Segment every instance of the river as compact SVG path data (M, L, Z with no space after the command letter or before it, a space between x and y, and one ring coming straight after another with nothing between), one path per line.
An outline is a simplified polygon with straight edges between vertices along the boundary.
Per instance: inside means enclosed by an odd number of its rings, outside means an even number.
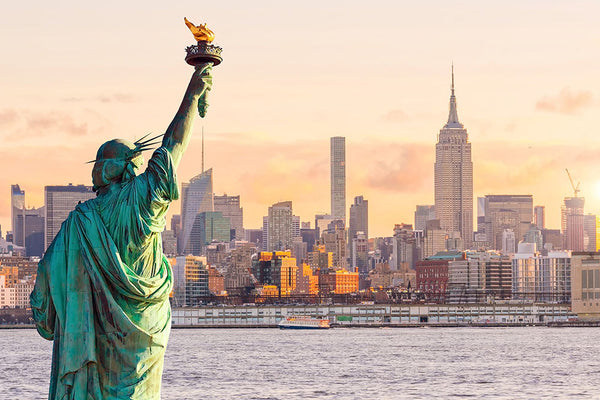
M275 329L176 329L172 331L165 359L162 399L282 399L440 399L457 398L522 399L562 398L591 399L600 398L600 328L557 328L535 327L497 328L431 328L333 329L322 331L283 331ZM44 399L47 395L52 346L31 329L19 330L0 330L0 399Z

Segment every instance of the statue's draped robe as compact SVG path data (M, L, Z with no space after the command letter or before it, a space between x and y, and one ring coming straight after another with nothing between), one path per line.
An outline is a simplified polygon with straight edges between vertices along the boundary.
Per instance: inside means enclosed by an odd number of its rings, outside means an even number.
M159 399L164 354L170 330L170 310L169 297L172 287L172 274L167 258L163 255L160 231L164 230L166 213L170 201L178 198L175 171L169 151L161 147L153 155L145 172L127 182L113 185L107 193L77 206L64 223L39 265L36 283L30 300L38 332L45 338L54 341L49 399Z

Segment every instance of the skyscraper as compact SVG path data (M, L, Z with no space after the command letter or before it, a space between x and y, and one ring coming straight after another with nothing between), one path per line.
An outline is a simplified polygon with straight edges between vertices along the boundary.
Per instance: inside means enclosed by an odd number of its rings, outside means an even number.
M597 239L596 226L597 216L593 214L584 215L584 251L594 252L597 251L596 245Z
M194 226L192 230L192 237L198 235L200 240L201 248L209 244L213 241L222 242L228 242L231 240L230 233L230 223L229 219L224 217L221 212L211 211L206 211L198 214L196 218Z
M485 197L477 197L477 233L480 234L484 234L485 232Z
M96 197L96 194L91 186L77 185L70 184L66 186L45 186L45 205L46 213L45 218L46 224L44 249L47 249L54 239L60 228L62 223L66 220L70 212L74 210L78 203L83 202Z
M316 236L318 240L320 238L322 233L326 231L328 226L335 218L332 216L328 214L316 214L315 217L315 224Z
M214 196L214 211L221 212L223 216L229 219L232 231L235 231L234 236L236 240L241 240L244 238L243 221L243 209L240 205L240 196L229 196L225 194L222 196Z
M363 232L358 231L355 235L351 242L351 263L350 265L352 269L357 268L361 274L368 274L368 240L366 236Z
M533 223L540 229L545 229L545 206L544 206L539 205L534 207L534 213L533 215L534 219Z
M11 185L11 211L13 242L16 246L26 247L26 256L36 256L41 257L44 250L45 212L45 208L27 208L25 205L25 191L20 189L19 185Z
M471 156L471 145L468 141L468 134L462 123L458 121L456 99L454 91L454 75L452 69L452 81L448 121L439 133L436 148L436 159L434 168L435 192L435 202L436 216L440 221L441 228L451 235L456 231L460 234L466 248L470 247L473 239L473 166Z
M333 253L332 254L333 267L337 269L345 269L347 266L347 258L346 254L347 248L346 231L343 221L338 219L339 220L333 220L328 226L327 230L322 233L320 242L325 246L325 251Z
M530 228L533 218L533 199L532 195L485 195L485 230L487 240L492 249L500 250L503 249L503 232L508 229L514 233L514 242L512 252L516 251L516 245L522 240L524 235Z
M417 205L416 210L414 214L415 222L415 230L424 230L426 226L426 222L430 220L436 219L435 212L435 206L431 205Z
M345 162L345 137L331 137L330 142L330 151L331 155L330 159L331 165L331 214L334 219L342 219L346 224L346 185Z
M564 203L561 208L561 227L564 239L564 249L575 251L585 251L584 238L584 210L585 198L576 196L574 197L564 197Z
M354 267L359 266L361 272L366 272L366 261L363 262L362 258L355 253L355 251L364 251L365 242L368 248L368 200L366 200L361 196L356 196L354 199L354 204L351 205L349 215L348 243L349 247L349 258L351 261L351 266ZM359 240L357 235L361 233L361 237ZM360 265L354 265L357 261ZM355 239L359 241L355 244Z
M201 231L200 227L195 225L200 224L199 214L203 212L214 212L212 169L209 169L191 179L189 183L182 183L181 210L181 229L179 239L179 254L188 254L199 255L203 246L199 232ZM192 234L193 232L198 234Z
M410 269L414 269L417 258L417 252L416 239L411 225L402 223L394 225L394 234L392 238L393 253L389 263L391 270L402 270L402 263L405 263Z
M25 207L25 191L20 189L20 187L17 183L16 185L11 185L11 214L12 226L11 226L13 237L13 243L19 246L24 246L24 228L22 223L23 217L22 217Z
M355 237L357 232L363 232L364 236L368 239L368 200L366 200L361 196L356 196L354 199L354 204L350 206L349 227L349 233L348 238L350 243Z
M44 241L45 221L44 217L45 213L45 207L38 208L26 209L25 208L23 221L24 227L24 246L26 249L26 255L29 257L33 256L42 257L44 250Z
M283 251L291 249L293 244L293 239L300 236L299 228L300 222L299 217L292 215L292 201L284 201L272 205L268 210L268 216L263 218L263 240L266 240L266 246L267 251Z

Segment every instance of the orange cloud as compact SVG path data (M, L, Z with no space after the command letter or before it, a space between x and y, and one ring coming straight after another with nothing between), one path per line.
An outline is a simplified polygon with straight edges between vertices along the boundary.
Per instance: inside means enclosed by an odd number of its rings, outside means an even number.
M564 114L573 114L582 109L591 105L592 103L592 95L590 91L571 92L569 88L564 88L557 96L546 96L544 97L536 103L536 109L539 110Z

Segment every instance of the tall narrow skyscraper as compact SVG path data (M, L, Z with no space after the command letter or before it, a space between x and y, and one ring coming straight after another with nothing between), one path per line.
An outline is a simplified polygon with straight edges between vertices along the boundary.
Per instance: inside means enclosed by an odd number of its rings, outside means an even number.
M13 237L13 243L19 246L24 246L24 230L22 224L23 216L25 208L25 191L20 189L20 187L17 183L16 185L11 185L11 219L12 223L11 226Z
M346 185L345 162L345 137L331 137L330 142L330 150L331 156L330 160L331 164L331 214L334 219L342 219L346 224Z
M439 133L436 148L436 159L434 168L435 182L435 203L436 215L440 222L441 228L451 235L459 233L463 240L465 248L469 248L472 242L473 230L473 167L471 155L471 145L468 141L467 131L458 119L456 100L454 89L454 76L452 68L452 80L449 113L448 121Z
M358 245L358 251L364 251L363 247L367 246L369 237L368 234L368 200L365 200L363 196L356 196L354 199L354 204L350 205L349 219L348 242L350 253L350 258L352 262L351 266L358 266L362 269L366 268L366 261L355 253L356 247ZM354 244L354 240L358 240L358 242Z
M199 214L203 212L210 212L214 211L212 168L211 168L192 178L189 183L182 183L181 200L181 230L180 232L178 250L180 254L187 254L199 255L204 246L198 233L200 232L199 225L200 223Z
M533 215L534 219L533 223L540 229L545 229L545 206L541 206L539 205L534 207L534 213Z

